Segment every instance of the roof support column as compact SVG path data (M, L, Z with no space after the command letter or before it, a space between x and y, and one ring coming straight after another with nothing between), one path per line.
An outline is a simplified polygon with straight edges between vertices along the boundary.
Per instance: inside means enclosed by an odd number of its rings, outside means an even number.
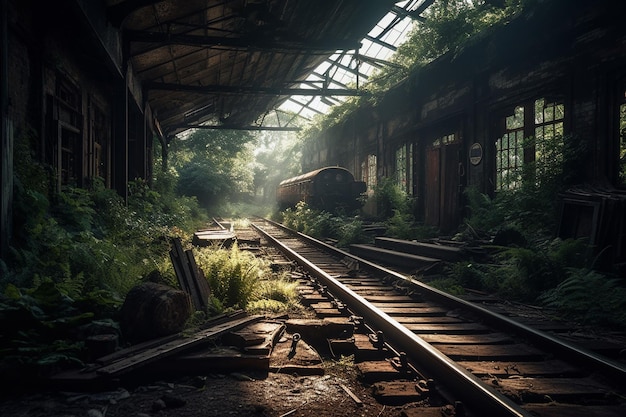
M8 0L0 0L1 13L0 14L0 104L0 142L0 259L5 258L12 233L12 210L13 188L13 146L12 123L9 117L8 110L9 97L8 88Z
M112 158L112 166L113 170L112 175L112 184L115 190L121 195L125 202L127 202L128 196L128 159L129 155L128 144L128 132L129 126L128 122L129 116L129 101L128 78L127 70L124 71L125 76L114 96L113 121L113 134L112 143L113 147Z

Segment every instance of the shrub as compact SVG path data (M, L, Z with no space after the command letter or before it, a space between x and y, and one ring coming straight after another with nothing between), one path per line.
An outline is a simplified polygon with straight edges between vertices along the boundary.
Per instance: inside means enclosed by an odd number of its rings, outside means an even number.
M381 178L378 184L374 188L374 198L376 202L378 216L383 219L388 219L394 216L397 211L402 215L406 215L410 213L410 200L405 192L401 190L393 180L389 178Z
M283 276L280 276L260 281L253 299L249 304L248 311L267 312L277 313L301 308L299 301L299 294L297 290L298 283L290 280Z
M571 319L578 320L589 325L597 325L618 326L626 329L626 289L623 285L623 281L616 278L610 278L590 269L574 268L568 268L568 277L554 288L544 292L539 299L548 307L555 308L565 314Z
M212 292L212 296L218 301L215 307L224 309L235 308L246 308L253 299L258 290L258 285L261 280L271 274L269 265L249 252L239 250L236 244L230 249L222 249L215 247L199 248L195 255L198 266L203 270Z

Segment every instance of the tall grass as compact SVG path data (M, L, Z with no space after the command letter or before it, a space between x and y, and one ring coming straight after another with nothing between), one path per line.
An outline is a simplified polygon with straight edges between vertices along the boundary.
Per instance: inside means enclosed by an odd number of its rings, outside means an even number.
M215 305L224 309L233 308L246 308L249 302L253 299L260 281L271 274L271 270L266 262L249 252L240 250L235 243L230 250L216 247L197 248L195 255L197 264L203 271L211 289Z
M214 312L221 312L233 309L245 309L249 311L271 311L276 312L299 308L298 300L297 283L289 280L284 274L278 274L273 272L268 261L256 256L250 252L240 250L236 244L229 249L216 247L196 248L195 255L197 263L204 273L211 289L211 307Z

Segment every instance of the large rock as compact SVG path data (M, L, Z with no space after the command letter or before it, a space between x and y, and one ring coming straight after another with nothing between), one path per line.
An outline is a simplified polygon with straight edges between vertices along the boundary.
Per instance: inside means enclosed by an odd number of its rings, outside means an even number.
M121 309L120 326L125 339L131 343L135 343L180 332L192 313L190 298L186 292L163 285L151 282L146 282L136 286L128 293Z

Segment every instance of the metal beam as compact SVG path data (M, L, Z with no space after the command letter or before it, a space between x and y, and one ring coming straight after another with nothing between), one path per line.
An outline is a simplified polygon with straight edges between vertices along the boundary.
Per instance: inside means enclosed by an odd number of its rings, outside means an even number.
M108 19L114 26L119 27L127 16L133 12L143 7L151 5L156 4L163 0L125 0L107 8Z
M334 52L338 50L358 50L361 46L360 42L331 40L302 42L267 40L248 37L236 37L206 36L179 34L171 34L159 32L154 32L134 31L128 30L124 32L124 38L131 42L136 42L155 43L165 45L171 45L175 44L204 47L212 47L216 46L225 47L230 47L240 49L281 50L304 51L315 51Z
M397 47L393 45L381 40L380 38L371 36L370 35L366 35L364 39L366 39L372 42L391 50L395 52L397 49Z
M171 128L178 129L196 129L219 130L231 130L262 131L299 131L302 129L298 127L276 126L239 126L217 125L207 125L190 124L186 125L176 125Z
M170 83L150 82L145 82L144 87L148 90L159 90L185 92L204 94L222 94L245 95L260 95L283 96L363 96L369 93L363 90L347 89L316 89L294 88L266 87L246 87L242 86L208 85L204 86L198 85L187 85Z

